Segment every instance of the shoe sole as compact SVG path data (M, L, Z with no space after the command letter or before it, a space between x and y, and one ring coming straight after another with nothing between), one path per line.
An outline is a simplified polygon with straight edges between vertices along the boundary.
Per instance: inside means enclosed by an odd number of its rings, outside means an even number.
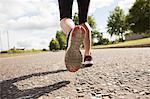
M82 27L76 26L78 27L75 27L73 31L71 32L70 36L72 37L68 39L71 41L67 49L65 56L65 62L66 68L69 69L67 70L71 72L75 72L77 71L81 68L82 62L82 55L80 49L81 44L83 43L83 39L84 35L83 36L84 30Z
M92 64L83 64L81 68L92 67L94 65Z

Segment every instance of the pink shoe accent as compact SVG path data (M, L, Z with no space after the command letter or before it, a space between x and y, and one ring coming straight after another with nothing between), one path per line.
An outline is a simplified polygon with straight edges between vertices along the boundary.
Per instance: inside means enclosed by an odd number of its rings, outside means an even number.
M86 30L82 25L81 28L82 33L85 33L86 31Z
M72 34L72 38L73 36L75 39L76 35L74 31Z
M79 70L80 68L80 66L75 66L69 70L71 72L75 72Z

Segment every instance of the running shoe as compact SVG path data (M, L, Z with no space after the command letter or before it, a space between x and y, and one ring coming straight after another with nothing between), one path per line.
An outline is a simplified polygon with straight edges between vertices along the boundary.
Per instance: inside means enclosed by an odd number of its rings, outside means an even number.
M84 57L83 68L87 67L91 67L93 64L93 60L91 55L87 55Z
M85 31L83 27L79 26L77 26L73 29L72 29L68 36L67 48L65 56L65 62L66 68L69 70L67 71L74 72L78 71L81 67L83 58L82 57L81 50L80 52L80 47L83 42L84 35Z

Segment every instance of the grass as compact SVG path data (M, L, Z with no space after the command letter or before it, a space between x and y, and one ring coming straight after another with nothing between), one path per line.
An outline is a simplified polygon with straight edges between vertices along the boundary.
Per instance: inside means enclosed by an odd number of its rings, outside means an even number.
M10 57L14 56L25 55L35 53L45 52L46 51L38 50L8 50L6 51L2 51L0 54L0 58Z
M117 47L115 48L120 47L134 46L139 45L150 44L150 38L143 38L145 39L141 39L129 41L121 42L116 44L104 45L100 45L94 46L92 47L96 49L101 48L108 48Z
M121 42L116 44L102 45L93 46L92 48L97 49L104 48L108 48L117 47L115 48L120 47L125 47L139 45L150 44L150 38L143 38L145 39L141 39L129 41ZM23 55L35 53L45 52L46 51L38 50L10 50L6 51L2 51L5 53L1 54L3 53L0 53L0 58L10 57L14 56Z

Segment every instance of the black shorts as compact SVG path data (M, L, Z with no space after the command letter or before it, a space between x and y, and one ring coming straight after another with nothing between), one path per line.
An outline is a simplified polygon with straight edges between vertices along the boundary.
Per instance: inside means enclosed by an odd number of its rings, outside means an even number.
M58 0L59 4L60 16L60 20L64 18L72 18L72 9L73 1L75 0ZM85 23L87 21L87 17L89 6L90 0L77 0L78 4L79 13L78 11L79 15L79 24Z

